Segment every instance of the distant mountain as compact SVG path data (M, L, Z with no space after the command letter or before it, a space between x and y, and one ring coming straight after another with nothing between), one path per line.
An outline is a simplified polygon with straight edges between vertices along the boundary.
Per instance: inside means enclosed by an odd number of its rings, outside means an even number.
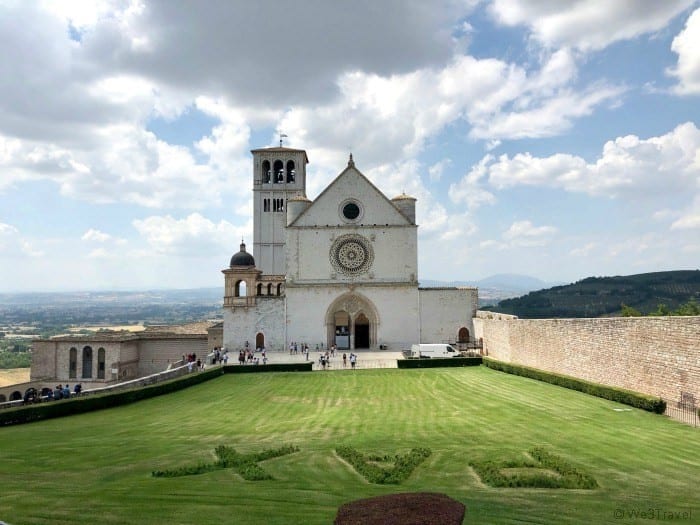
M132 291L93 291L71 292L48 292L0 293L0 305L63 305L67 304L96 305L104 305L117 304L121 305L170 304L186 303L191 304L219 304L223 302L223 287L213 287L209 288L156 290Z
M420 280L420 287L427 287L464 286L471 286L479 288L479 305L492 305L503 299L508 298L517 297L533 290L538 290L563 283L553 282L546 282L531 276L515 274L498 274L476 281L452 281Z
M630 306L645 314L654 311L659 304L664 304L672 311L693 298L700 300L700 270L684 270L609 277L590 277L574 283L531 292L521 297L502 299L496 306L488 307L489 310L516 315L522 318L535 318L594 317L619 315L623 304Z

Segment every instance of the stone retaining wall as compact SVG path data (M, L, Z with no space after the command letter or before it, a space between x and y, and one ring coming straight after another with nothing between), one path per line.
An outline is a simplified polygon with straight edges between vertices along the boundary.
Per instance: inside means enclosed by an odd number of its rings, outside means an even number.
M496 359L572 376L598 383L662 397L668 401L678 401L682 392L691 393L700 404L700 317L652 317L524 320L489 312L480 312L474 321L476 338L483 338L485 354Z

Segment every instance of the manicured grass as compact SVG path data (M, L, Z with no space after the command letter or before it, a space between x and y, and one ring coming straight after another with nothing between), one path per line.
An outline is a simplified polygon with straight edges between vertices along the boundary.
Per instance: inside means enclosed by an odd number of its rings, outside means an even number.
M700 471L700 431L649 413L547 384L478 367L467 368L226 375L182 391L126 406L77 416L0 429L0 519L15 525L50 524L330 524L340 505L351 500L396 492L422 491L443 492L467 505L466 523L649 523L649 519L617 519L618 509L629 512L657 509L669 512L692 511L692 519L680 523L700 522L697 487ZM469 464L489 462L506 463L524 459L537 446L595 479L598 488L583 490L531 488L493 488L483 484ZM370 484L335 453L338 446L349 446L366 455L408 454L415 447L428 447L432 453L399 485ZM245 481L230 467L176 478L155 478L151 472L216 462L215 448L223 444L244 455L289 445L298 446L299 451L259 463L274 480Z

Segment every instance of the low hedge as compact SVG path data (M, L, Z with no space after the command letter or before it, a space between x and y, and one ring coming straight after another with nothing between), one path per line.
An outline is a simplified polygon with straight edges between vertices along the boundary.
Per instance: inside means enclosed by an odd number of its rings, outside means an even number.
M403 359L397 360L398 369L430 368L439 367L455 367L478 366L482 364L482 357L450 357L446 358L425 358Z
M489 368L511 374L538 380L606 399L658 414L664 414L666 407L666 403L663 399L623 389L590 382L573 377L528 367L499 361L487 357L483 359L483 364Z
M0 411L0 426L19 424L66 416L119 406L177 391L217 377L224 373L252 373L298 371L312 371L312 362L290 364L272 364L255 366L245 365L234 365L212 368L202 372L193 373L168 381L147 386L109 393L79 396L66 400L50 401L13 408Z
M147 386L102 394L76 396L66 400L48 401L0 411L0 426L19 424L89 412L97 410L119 406L177 391L220 376L222 372L222 368L214 368L206 371L194 373L168 381Z
M282 364L282 363L259 365L247 365L233 364L222 367L224 373L252 373L275 372L289 372L312 371L313 362L309 361L300 363Z

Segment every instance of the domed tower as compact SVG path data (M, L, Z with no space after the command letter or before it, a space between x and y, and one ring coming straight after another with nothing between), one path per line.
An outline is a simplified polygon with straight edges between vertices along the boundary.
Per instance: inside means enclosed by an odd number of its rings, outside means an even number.
M246 244L242 241L240 247L240 251L234 254L231 258L229 268L221 271L225 276L225 284L224 307L247 306L255 306L255 293L258 280L261 273L256 267L254 257L246 251Z
M397 196L392 199L392 202L397 209L413 224L416 224L415 205L417 199L406 194L402 193L403 194Z

